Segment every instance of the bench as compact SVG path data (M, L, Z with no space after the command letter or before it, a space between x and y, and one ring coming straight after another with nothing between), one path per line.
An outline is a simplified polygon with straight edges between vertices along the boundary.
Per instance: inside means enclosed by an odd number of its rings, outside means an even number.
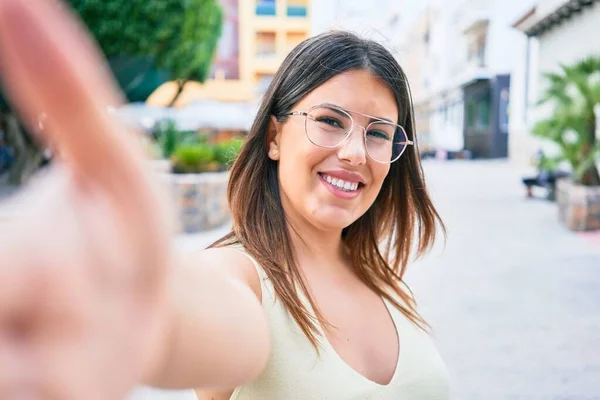
M556 197L556 180L562 178L570 176L570 174L566 172L562 171L541 171L535 176L526 177L521 180L525 186L527 190L527 197L532 199L533 195L533 188L538 187L546 189L546 200L554 201Z

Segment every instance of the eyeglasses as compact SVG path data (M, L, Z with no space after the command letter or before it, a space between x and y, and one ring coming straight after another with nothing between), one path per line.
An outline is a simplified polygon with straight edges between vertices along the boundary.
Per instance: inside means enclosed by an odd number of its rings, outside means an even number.
M325 104L312 106L308 111L295 111L283 114L279 117L300 115L305 117L305 133L310 142L319 147L326 148L334 148L340 145L349 138L356 125L349 111L343 109L333 105ZM409 140L407 134L402 126L368 115L351 111L353 113L368 117L373 120L366 128L358 126L364 131L364 142L366 151L370 158L379 163L391 163L399 159L409 145L414 145L413 141Z

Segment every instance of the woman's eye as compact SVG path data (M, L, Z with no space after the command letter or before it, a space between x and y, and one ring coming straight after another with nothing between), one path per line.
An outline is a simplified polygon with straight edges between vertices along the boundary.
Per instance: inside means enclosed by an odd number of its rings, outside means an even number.
M389 135L384 132L375 130L372 130L368 132L368 134L369 136L374 138L389 141L390 139Z
M327 117L322 117L318 119L318 122L326 124L333 127L343 128L342 124L337 120L333 118Z

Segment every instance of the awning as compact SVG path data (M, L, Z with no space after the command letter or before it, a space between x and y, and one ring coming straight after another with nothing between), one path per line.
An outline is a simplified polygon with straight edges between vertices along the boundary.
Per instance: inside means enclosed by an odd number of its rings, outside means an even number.
M214 129L221 130L248 131L253 123L259 104L247 102L242 103L222 102L207 100L200 100L181 108L172 108L148 105L144 103L134 103L123 106L115 112L127 123L140 128L149 129L162 120L171 119L176 123L178 128L182 130Z
M535 7L530 10L520 19L513 26L518 29L522 30L527 36L539 36L565 21L569 20L571 17L583 11L587 8L600 1L600 0L567 0L558 8L546 15L537 15Z

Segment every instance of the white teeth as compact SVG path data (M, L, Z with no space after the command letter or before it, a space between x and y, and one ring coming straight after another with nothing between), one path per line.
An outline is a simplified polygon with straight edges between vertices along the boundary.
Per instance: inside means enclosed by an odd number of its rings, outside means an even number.
M334 178L328 175L323 174L324 179L329 183L334 186L342 190L347 191L354 191L358 189L359 183L355 182L348 182L341 179Z

